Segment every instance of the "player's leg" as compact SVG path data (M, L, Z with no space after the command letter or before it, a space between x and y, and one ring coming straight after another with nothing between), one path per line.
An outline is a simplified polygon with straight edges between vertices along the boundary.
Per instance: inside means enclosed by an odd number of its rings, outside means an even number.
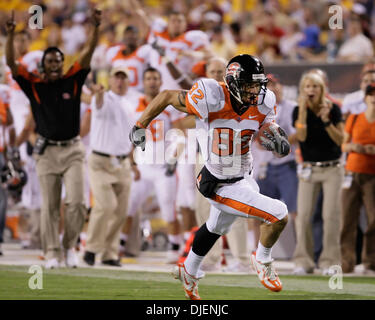
M167 263L176 263L178 260L180 247L182 243L182 238L180 224L175 210L176 206L176 194L177 182L175 176L165 176L164 169L162 170L155 171L155 178L153 184L154 184L156 196L160 207L163 219L167 222L168 226L168 239L170 243L171 247L167 254Z
M122 242L121 244L124 248L131 232L132 228L134 228L135 215L138 214L140 209L145 201L146 201L152 190L152 182L148 180L144 177L143 170L141 170L141 176L139 180L135 181L133 180L131 184L130 191L129 200L126 219L122 231L121 238Z
M215 243L208 253L205 257L202 266L202 270L207 271L217 270L221 268L221 261L223 250L222 251L223 242L220 237ZM196 188L196 218L198 226L202 226L208 219L210 215L210 209L211 205L207 198L205 198ZM189 249L188 253L190 251L190 247Z
M192 300L199 300L200 298L198 291L198 282L203 273L199 271L203 260L206 255L220 237L221 235L226 234L237 217L237 216L228 214L219 210L214 206L211 205L210 212L210 216L206 223L201 226L196 233L191 249L184 263L179 264L173 269L174 277L182 282L187 297Z
M264 286L273 291L279 291L283 288L272 263L271 253L273 247L287 223L288 219L288 211L286 205L278 200L270 198L259 193L259 187L253 179L249 178L230 185L226 185L218 189L211 202L216 208L227 213L238 216L261 219L263 222L260 228L260 238L256 254L252 254L251 261L256 270L261 281Z
M189 164L181 164L179 163L177 167L178 184L177 191L176 205L182 217L182 226L185 240L187 240L193 227L198 226L195 217L195 195L196 191L195 182L195 165Z

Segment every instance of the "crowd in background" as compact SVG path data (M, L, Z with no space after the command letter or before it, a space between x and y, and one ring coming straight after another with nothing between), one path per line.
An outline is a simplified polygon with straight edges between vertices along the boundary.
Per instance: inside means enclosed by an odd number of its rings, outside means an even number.
M372 55L373 40L375 36L373 1L369 0L328 1L324 0L314 1L292 0L215 1L209 0L202 1L186 0L170 1L147 0L139 2L150 19L164 19L172 11L182 12L187 20L187 30L202 30L208 35L214 54L229 60L232 56L245 52L259 57L266 65L283 61L311 61L315 62L350 61L360 61ZM20 28L27 27L29 17L28 8L32 5L39 5L44 9L43 22L43 29L29 29L32 40L30 50L42 50L49 46L58 46L66 54L67 62L74 60L87 39L89 7L96 4L104 10L99 53L121 41L124 29L128 25L140 26L141 22L135 17L131 1L121 1L111 0L103 1L71 0L67 1L55 0L38 0L34 1L12 0L0 4L0 21L5 21L12 9L16 11L16 20ZM104 66L103 56L98 53L93 68L100 68ZM339 5L342 11L330 11L329 7ZM342 12L342 19L333 15ZM3 28L0 36L5 37ZM329 27L333 24L335 29Z
M81 101L88 108L92 78L106 86L112 64L108 60L108 53L110 49L124 44L124 32L129 31L129 25L137 31L137 48L147 42L149 35L144 21L140 21L139 8L143 11L151 27L155 29L166 24L170 14L174 12L183 13L187 23L186 31L195 30L203 31L209 42L209 46L203 54L195 57L187 76L192 80L207 75L204 65L214 56L227 60L238 54L246 53L260 57L266 68L274 63L287 62L310 62L314 63L351 62L364 62L374 56L375 22L375 10L373 1L330 1L274 0L262 1L258 0L215 1L207 0L203 1L187 0L165 1L160 0L128 1L113 0L103 1L72 0L66 1L59 0L39 1L13 0L0 5L0 21L6 21L14 9L18 31L26 29L30 37L29 51L45 50L48 46L56 46L65 53L65 71L76 60L88 38L89 24L89 9L94 6L102 9L102 20L99 43L94 53L91 63L92 74L88 76L87 86L83 90L87 97ZM43 29L28 29L29 14L27 9L32 5L40 5L43 9ZM343 14L343 28L333 29L328 26L333 14L329 10L329 6L339 5ZM0 28L0 57L4 54L5 30ZM347 272L353 271L353 256L348 254L351 260ZM356 101L357 105L364 103L364 97ZM182 58L186 52L179 52L177 57ZM298 207L294 206L290 213L295 213ZM300 156L297 151L296 160L301 161ZM364 95L366 90L365 86L361 89ZM292 117L288 117L292 126ZM306 265L304 271L309 271ZM300 79L296 79L297 86ZM311 204L312 210L315 204Z

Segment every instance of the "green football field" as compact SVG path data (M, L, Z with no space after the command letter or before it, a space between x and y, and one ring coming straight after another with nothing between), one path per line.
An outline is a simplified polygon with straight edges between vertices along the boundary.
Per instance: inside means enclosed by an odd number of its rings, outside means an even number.
M96 299L105 300L185 300L180 282L173 279L171 275L167 273L126 271L122 270L111 270L80 268L72 269L43 270L42 281L42 289L29 289L29 280L32 275L28 273L28 267L18 266L0 266L0 300L92 300ZM274 293L264 288L260 283L255 275L217 275L209 274L199 282L199 291L203 300L308 300L312 299L343 300L375 300L375 277L342 277L342 289L330 289L329 284L329 277L317 276L290 276L284 275L280 276L284 287L282 292Z

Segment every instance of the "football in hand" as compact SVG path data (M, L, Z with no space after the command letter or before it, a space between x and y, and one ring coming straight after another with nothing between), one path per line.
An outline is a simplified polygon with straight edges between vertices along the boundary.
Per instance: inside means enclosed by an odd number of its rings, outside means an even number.
M269 140L269 135L273 137L274 137L274 133L271 129L272 126L275 129L280 133L280 128L278 124L270 122L272 123L267 123L263 125L262 126L259 130L256 137L256 142L257 142L259 147L264 150L267 150L264 145L264 143L261 138L262 137L265 139Z

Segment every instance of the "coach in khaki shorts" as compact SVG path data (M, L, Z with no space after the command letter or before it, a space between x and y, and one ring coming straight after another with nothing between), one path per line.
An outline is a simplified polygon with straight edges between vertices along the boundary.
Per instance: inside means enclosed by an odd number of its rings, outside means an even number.
M90 217L87 234L86 251L84 255L84 261L89 265L93 265L95 261L95 254L102 253L101 260L103 264L114 266L121 266L118 255L119 249L120 232L123 226L126 217L131 180L130 162L135 167L131 152L132 146L129 140L129 135L132 123L131 108L129 100L125 97L129 84L126 68L118 67L111 70L109 82L110 90L105 93L103 87L96 85L93 89L96 93L91 106L92 112L90 144L92 151L88 159L90 185L94 199L94 204Z

